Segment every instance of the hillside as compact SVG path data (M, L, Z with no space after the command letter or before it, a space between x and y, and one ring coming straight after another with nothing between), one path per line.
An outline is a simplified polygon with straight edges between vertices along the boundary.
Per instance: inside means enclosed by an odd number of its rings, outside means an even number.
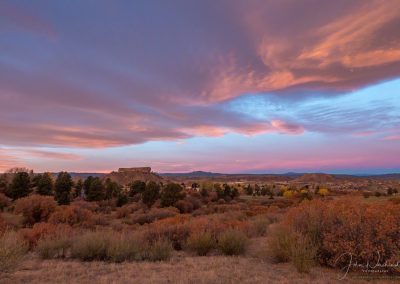
M305 174L299 177L294 180L295 182L312 183L326 183L333 182L336 180L334 176L329 174L317 173L313 173L309 174Z

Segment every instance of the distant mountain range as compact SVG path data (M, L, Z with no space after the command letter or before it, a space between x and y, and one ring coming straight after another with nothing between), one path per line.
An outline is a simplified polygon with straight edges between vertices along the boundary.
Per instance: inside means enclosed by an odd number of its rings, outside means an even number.
M186 177L190 178L199 177L215 177L227 175L225 174L218 173L199 171L192 171L194 172L184 173L160 173L159 175L163 177Z
M400 173L382 174L375 174L377 175L367 174L354 175L346 174L337 174L315 173L305 173L289 172L281 174L266 174L256 173L258 174L247 173L229 174L219 173L200 171L192 171L194 172L180 173L160 173L159 175L163 177L171 177L202 178L224 177L245 176L273 176L282 177L299 178L301 177L314 179L319 177L323 177L326 179L332 180L332 178L347 178L345 177L352 178L370 178L393 179L400 179Z
M206 178L229 177L241 177L248 176L252 177L261 176L278 177L299 178L304 176L308 178L312 176L312 179L314 179L318 176L325 176L329 175L335 178L362 178L385 179L400 180L400 173L382 174L373 175L369 174L349 175L351 174L335 174L313 173L305 173L289 172L281 174L258 174L244 173L232 174L218 173L202 171L192 171L194 172L178 173L158 173L159 176L167 178ZM88 176L99 177L101 178L107 175L106 173L91 173L69 172L73 178L87 178ZM58 175L55 172L54 175Z

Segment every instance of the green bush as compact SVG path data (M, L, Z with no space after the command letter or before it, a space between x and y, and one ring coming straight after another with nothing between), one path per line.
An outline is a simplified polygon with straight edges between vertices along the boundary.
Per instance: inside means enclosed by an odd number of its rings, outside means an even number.
M178 184L174 183L168 183L162 191L160 196L161 202L161 206L164 207L174 206L176 202L177 202L185 197L185 195L186 195L182 186Z
M218 241L219 247L219 248L223 254L228 255L237 255L244 254L245 251L248 243L248 239L244 233L240 231L234 230L229 230L221 235Z
M28 249L28 245L19 234L13 231L7 231L1 235L0 240L0 272L9 272L15 269L17 265L21 262Z
M193 251L198 255L203 256L207 255L210 251L216 247L216 242L215 240L210 233L206 232L198 235L192 235L188 240L188 241L187 245L189 249Z

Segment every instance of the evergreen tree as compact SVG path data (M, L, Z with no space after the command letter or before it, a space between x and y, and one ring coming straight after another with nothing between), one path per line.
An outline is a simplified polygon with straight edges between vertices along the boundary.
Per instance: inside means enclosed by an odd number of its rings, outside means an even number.
M76 183L74 187L73 196L75 198L80 197L82 196L83 184L82 180L80 178Z
M120 185L117 183L113 181L112 182L110 178L107 178L105 182L105 199L110 199L118 197L122 189Z
M41 195L52 195L53 193L53 180L51 174L51 173L46 172L46 173L38 175L36 178L36 192Z
M246 194L249 195L253 195L253 191L254 193L252 186L249 184L248 184L245 189Z
M15 173L11 183L7 190L6 195L14 200L23 197L27 196L31 191L31 182L29 174L26 172L19 172Z
M8 189L8 185L7 180L5 174L1 175L0 176L0 193L2 193L6 194L6 193Z
M143 203L144 203L150 207L154 204L154 203L160 196L160 185L153 181L150 181L146 186L145 190L142 194L142 199Z
M71 200L71 191L73 184L72 178L68 172L60 172L57 177L55 184L55 196L58 203L58 204L63 205L69 204Z
M185 197L185 193L182 186L178 184L174 183L170 183L166 185L161 194L161 206L166 207L172 206L178 201L184 198Z
M86 199L89 201L97 201L104 200L105 198L105 188L100 178L96 177L92 179L89 189L86 195Z
M143 193L146 187L146 183L140 180L135 180L130 186L129 196L133 197L134 196L137 194L139 194Z
M233 199L239 196L240 194L239 195L239 190L235 187L234 187L231 193L231 198Z
M83 184L83 188L85 196L87 196L88 193L92 182L94 178L92 177L94 176L88 176L85 180Z
M227 184L224 184L223 187L224 188L223 193L223 198L226 200L228 200L232 198L231 195L232 195L232 191L231 187Z
M215 185L213 186L216 193L217 193L218 199L223 198L224 196L224 191L222 189L220 184L219 183L215 183L217 184L213 184Z

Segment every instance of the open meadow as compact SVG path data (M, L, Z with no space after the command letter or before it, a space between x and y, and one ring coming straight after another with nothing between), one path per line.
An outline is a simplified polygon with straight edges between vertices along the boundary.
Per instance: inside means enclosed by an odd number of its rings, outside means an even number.
M400 198L398 191L400 184L397 180L380 181L374 192L363 190L339 190L349 182L338 179L323 183L327 176L318 176L320 180L315 183L315 176L292 178L282 181L255 180L244 182L236 177L223 177L231 181L208 178L165 178L148 171L146 178L154 180L145 181L133 179L144 173L137 169L128 170L131 182L122 185L116 181L122 178L129 180L126 172L119 171L100 177L73 177L64 171L56 175L48 173L41 174L15 169L1 176L2 192L0 196L0 283L115 283L236 283L330 283L369 281L395 281L399 276L398 260L400 245Z

